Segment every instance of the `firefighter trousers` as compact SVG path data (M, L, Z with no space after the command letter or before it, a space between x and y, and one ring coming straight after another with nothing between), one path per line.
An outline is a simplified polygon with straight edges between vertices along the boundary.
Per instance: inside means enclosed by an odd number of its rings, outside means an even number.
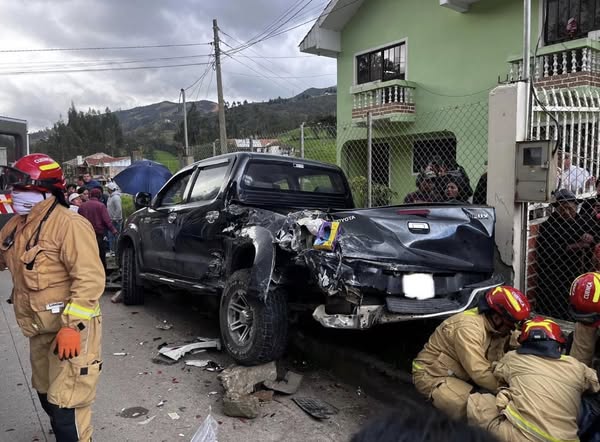
M462 380L455 377L436 377L430 376L422 370L413 371L413 382L417 390L424 396L431 401L436 408L441 410L453 419L465 419L467 415L466 411L468 398L474 386Z
M49 417L57 442L86 442L91 440L92 433L91 416L91 407L96 395L96 387L102 367L101 350L101 316L97 316L88 321L88 325L81 331L81 354L69 360L61 361L55 353L56 343L56 333L51 333L38 335L30 338L30 355L32 370L32 385L38 393L42 407Z
M467 411L467 417L470 425L481 427L494 435L502 442L531 442L534 438L529 438L509 421L508 421L504 415L500 413L496 405L496 396L489 394L474 393L468 398Z

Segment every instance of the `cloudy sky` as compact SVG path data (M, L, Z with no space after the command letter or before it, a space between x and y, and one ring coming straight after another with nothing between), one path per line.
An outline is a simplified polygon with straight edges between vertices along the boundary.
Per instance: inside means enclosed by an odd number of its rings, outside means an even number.
M29 120L31 131L52 126L74 101L78 109L124 109L166 100L177 102L180 89L190 87L186 93L188 100L207 99L216 101L216 80L209 56L212 50L212 19L217 17L223 38L222 50L227 51L235 48L257 36L267 36L287 30L317 17L328 0L27 0L2 0L0 6L3 22L0 28L0 114ZM223 57L224 98L229 101L258 101L278 96L285 97L294 95L309 87L327 87L335 84L335 60L309 55L298 52L298 44L311 26L312 22L269 38L245 50L232 52L231 57ZM109 48L104 50L38 51L49 48ZM125 46L156 46L161 45L191 45L128 49L114 49ZM146 66L189 65L166 68L145 69ZM46 73L39 71L72 71ZM123 70L127 67L144 69Z

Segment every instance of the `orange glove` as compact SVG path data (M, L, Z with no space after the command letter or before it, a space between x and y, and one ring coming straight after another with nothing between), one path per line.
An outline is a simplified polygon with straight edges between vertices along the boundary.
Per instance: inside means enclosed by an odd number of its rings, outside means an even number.
M60 360L70 359L79 355L81 350L80 333L78 330L68 327L63 327L58 332L56 338L56 347L55 352L58 356Z

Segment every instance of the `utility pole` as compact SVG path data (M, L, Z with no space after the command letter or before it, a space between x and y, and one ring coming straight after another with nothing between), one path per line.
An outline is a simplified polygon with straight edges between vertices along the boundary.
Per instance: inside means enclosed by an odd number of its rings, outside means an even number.
M185 89L181 88L181 92L183 104L183 112L184 134L184 140L185 152L185 156L189 156L188 132L187 121L187 112L185 94Z
M531 0L524 0L524 11L523 40L523 76L522 80L525 81L527 88L526 98L525 121L526 133L529 134L529 128L531 105L531 25L531 15L532 9ZM525 139L527 139L527 134Z
M224 102L223 95L223 89L221 73L219 38L217 20L213 19L214 44L216 76L217 80L218 104L218 113L220 137L221 154L228 153L227 142Z

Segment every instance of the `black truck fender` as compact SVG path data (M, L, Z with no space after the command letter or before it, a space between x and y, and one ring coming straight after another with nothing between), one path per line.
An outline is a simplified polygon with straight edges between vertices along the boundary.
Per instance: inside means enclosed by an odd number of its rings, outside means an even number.
M254 249L254 258L251 270L250 283L248 289L248 293L257 297L262 300L265 300L268 294L275 264L275 260L276 254L273 234L267 229L260 226L245 227L240 232L239 237L248 239L251 242Z

